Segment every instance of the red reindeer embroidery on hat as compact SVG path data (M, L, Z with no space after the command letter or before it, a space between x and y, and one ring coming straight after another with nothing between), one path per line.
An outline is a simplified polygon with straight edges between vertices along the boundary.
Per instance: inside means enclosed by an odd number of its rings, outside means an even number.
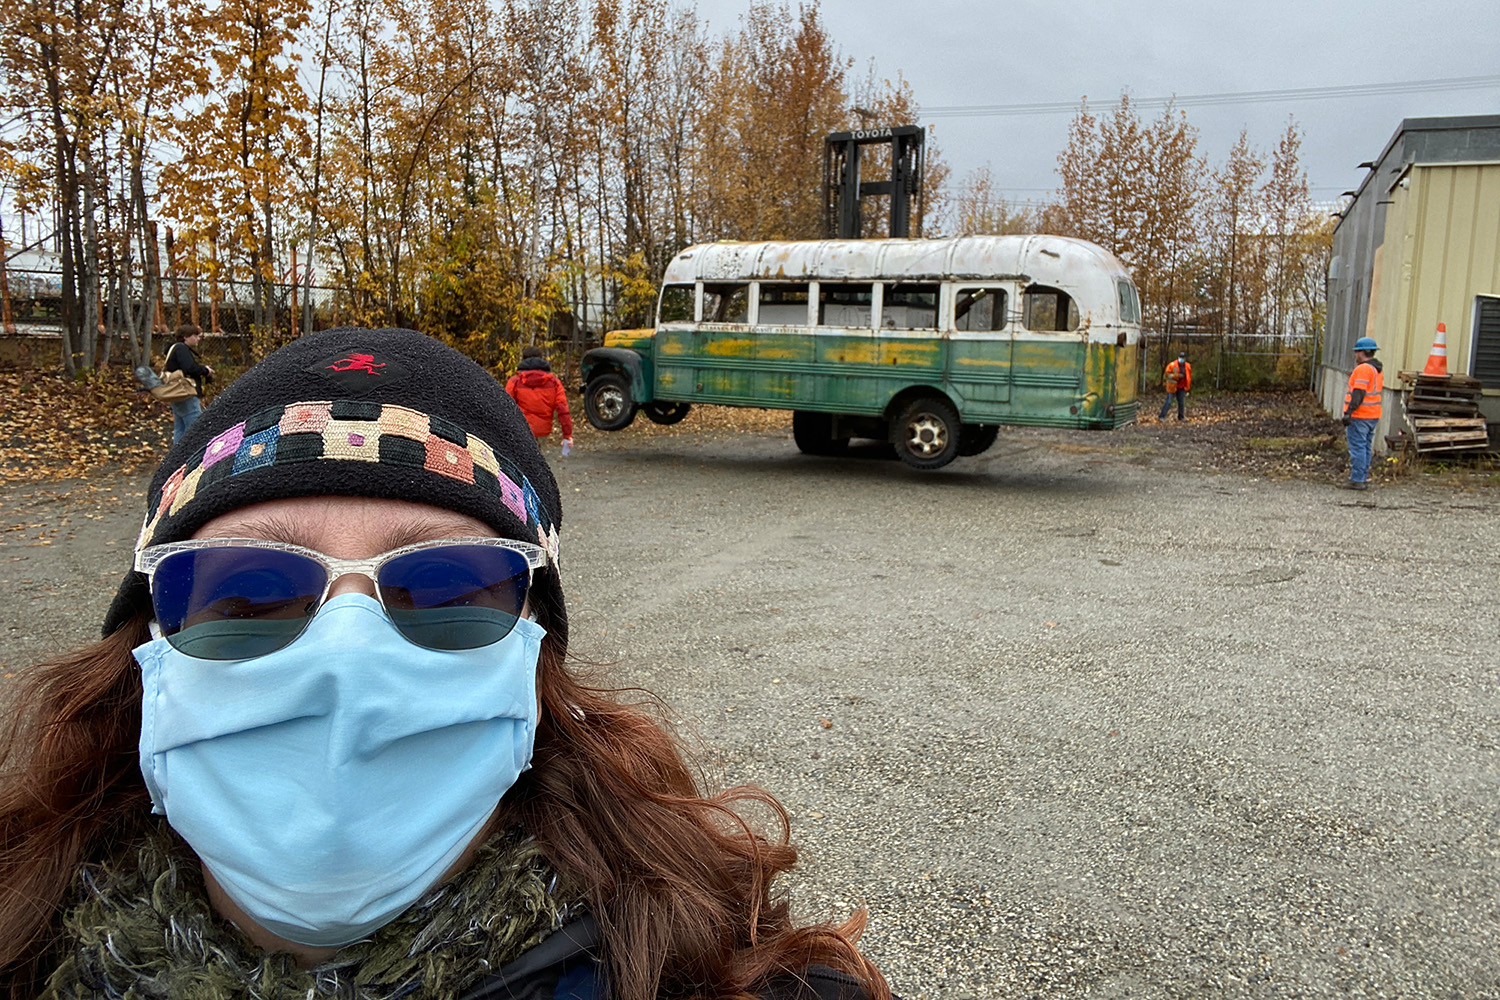
M377 369L386 367L384 363L375 363L375 356L366 354L352 353L347 357L327 366L330 370L339 371L363 371L373 375L381 374Z

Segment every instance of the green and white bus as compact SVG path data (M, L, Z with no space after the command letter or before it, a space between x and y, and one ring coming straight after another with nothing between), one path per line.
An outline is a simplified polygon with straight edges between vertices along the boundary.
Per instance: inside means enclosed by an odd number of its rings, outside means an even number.
M889 440L906 464L929 470L991 447L1002 424L1108 429L1130 423L1136 415L1141 336L1139 299L1130 275L1114 255L1087 241L1046 235L703 244L682 251L666 267L654 329L614 331L582 360L585 414L600 430L624 429L640 411L658 423L675 423L696 403L793 410L794 439L803 453L840 455L853 437Z

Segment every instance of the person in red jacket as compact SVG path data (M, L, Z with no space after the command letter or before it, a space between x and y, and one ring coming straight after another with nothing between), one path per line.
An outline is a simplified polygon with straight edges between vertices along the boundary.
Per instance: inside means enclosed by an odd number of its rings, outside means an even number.
M524 348L517 373L507 381L506 390L515 400L525 417L534 436L540 440L550 435L556 414L563 433L562 454L570 453L573 441L573 424L563 384L552 372L544 350L540 346L531 345Z

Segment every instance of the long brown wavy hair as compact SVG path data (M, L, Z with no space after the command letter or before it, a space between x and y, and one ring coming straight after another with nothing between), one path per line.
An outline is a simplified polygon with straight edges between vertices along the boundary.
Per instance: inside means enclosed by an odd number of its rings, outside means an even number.
M769 793L749 785L704 795L679 741L642 708L622 702L620 691L584 686L568 670L560 593L554 585L533 590L539 623L549 627L539 663L538 687L542 708L532 767L504 798L505 822L525 827L543 844L553 865L583 887L602 932L611 995L618 1000L673 998L747 1000L765 978L820 962L857 978L874 1000L890 1000L882 974L855 948L865 917L859 913L844 922L793 926L787 901L773 892L772 881L795 865L787 813ZM11 721L0 737L0 998L32 1000L58 958L60 914L80 864L106 860L140 839L151 824L149 798L137 764L141 681L130 650L149 639L144 611L104 640L23 673L10 704ZM769 834L744 817L749 810L769 816Z

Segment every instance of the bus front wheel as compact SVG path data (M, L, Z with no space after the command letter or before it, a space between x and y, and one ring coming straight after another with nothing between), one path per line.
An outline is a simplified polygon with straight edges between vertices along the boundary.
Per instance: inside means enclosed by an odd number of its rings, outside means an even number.
M619 374L610 373L598 376L590 381L585 391L584 404L585 414L590 423L598 429L606 431L618 431L630 425L634 420L638 406L631 397L628 381Z
M947 401L935 397L927 396L913 400L902 409L891 425L891 442L903 462L912 467L925 470L936 469L949 463L958 455L961 427L957 412Z

